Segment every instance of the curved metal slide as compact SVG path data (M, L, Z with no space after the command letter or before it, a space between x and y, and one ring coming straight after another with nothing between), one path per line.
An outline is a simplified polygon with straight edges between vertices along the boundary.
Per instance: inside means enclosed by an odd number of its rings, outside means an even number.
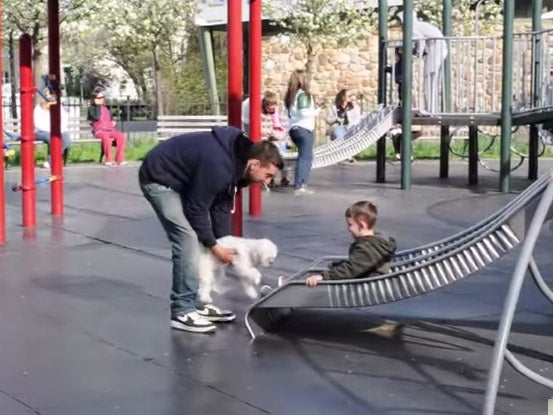
M399 252L392 262L389 274L357 279L333 281L324 281L315 287L305 287L305 275L324 269L327 263L345 257L322 257L294 275L281 286L274 289L250 307L245 318L248 330L253 338L267 330L290 308L339 308L362 307L388 303L426 294L459 281L477 272L505 255L523 241L534 213L542 194L548 186L553 186L553 170L536 181L501 209L475 225L447 238L412 249ZM550 205L546 220L552 219L553 209Z
M366 116L357 124L349 129L343 138L331 141L314 149L314 156L312 168L320 168L329 166L349 159L372 145L387 133L398 121L401 114L399 108L393 107L379 107L378 109L370 113ZM285 170L291 170L298 155L296 152L290 152L285 154L284 158L286 163Z

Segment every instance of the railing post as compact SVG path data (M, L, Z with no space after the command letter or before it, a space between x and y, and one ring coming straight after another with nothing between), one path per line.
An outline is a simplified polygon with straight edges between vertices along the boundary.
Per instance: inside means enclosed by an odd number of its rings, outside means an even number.
M543 6L543 0L533 0L532 9L532 16L533 46L533 61L534 65L533 78L533 82L532 105L534 109L542 105L543 101L543 76L544 72L542 59L543 53L543 40L541 15ZM529 134L528 179L533 180L537 179L538 171L538 143L539 139L538 132L538 128L536 124L531 124Z
M387 0L379 0L378 3L379 46L378 74L378 103L384 106L387 104L386 99L386 76L387 54L388 26L388 4ZM376 171L376 182L381 183L385 183L386 147L386 137L382 136L377 142Z
M444 35L446 38L446 44L448 49L448 53L444 63L443 91L442 95L443 101L442 111L447 113L451 112L451 44L450 40L452 35L452 0L443 0L442 28ZM449 174L449 141L450 127L446 125L442 125L440 131L440 157L439 178L447 178Z
M401 189L409 189L411 186L411 156L412 150L411 146L412 142L412 90L413 78L412 74L413 60L412 52L413 48L413 19L414 9L413 0L403 0L403 49L402 72L403 77L402 88L402 146L401 163L402 167L401 176Z
M510 168L511 156L510 152L512 128L512 94L513 90L512 86L513 78L513 47L514 25L514 0L504 0L504 7L503 54L502 96L501 121L500 184L500 192L508 192L510 189Z

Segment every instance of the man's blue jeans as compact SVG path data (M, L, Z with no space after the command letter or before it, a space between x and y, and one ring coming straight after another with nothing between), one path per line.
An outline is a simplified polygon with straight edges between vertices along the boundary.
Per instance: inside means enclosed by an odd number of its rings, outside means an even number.
M292 127L289 133L290 137L298 148L298 156L295 169L295 188L299 188L307 185L313 161L313 153L314 139L313 132L301 127Z
M185 314L196 309L196 299L198 288L198 279L200 247L197 235L184 215L181 196L170 188L154 183L140 185L145 198L149 201L162 225L171 244L172 256L172 275L171 316Z

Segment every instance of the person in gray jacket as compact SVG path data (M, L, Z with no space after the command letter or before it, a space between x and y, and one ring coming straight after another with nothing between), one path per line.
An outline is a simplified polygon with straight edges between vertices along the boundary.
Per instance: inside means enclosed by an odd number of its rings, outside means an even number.
M359 201L347 208L345 215L348 230L354 238L354 242L350 246L348 259L333 263L321 274L310 275L306 280L306 286L315 287L320 281L327 280L350 279L361 278L388 273L390 268L390 262L396 250L396 242L393 238L385 239L375 233L375 225L377 217L377 207L369 201Z

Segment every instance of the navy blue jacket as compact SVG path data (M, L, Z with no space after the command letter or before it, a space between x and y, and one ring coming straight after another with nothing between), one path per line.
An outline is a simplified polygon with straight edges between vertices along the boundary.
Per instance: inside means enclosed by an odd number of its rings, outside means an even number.
M139 173L140 184L156 183L170 188L181 195L184 214L203 245L210 247L216 245L216 238L231 234L231 214L237 189L245 184L241 179L246 167L250 148L253 144L242 131L233 127L215 127L209 132L189 133L173 137L155 146L146 156L142 163Z

